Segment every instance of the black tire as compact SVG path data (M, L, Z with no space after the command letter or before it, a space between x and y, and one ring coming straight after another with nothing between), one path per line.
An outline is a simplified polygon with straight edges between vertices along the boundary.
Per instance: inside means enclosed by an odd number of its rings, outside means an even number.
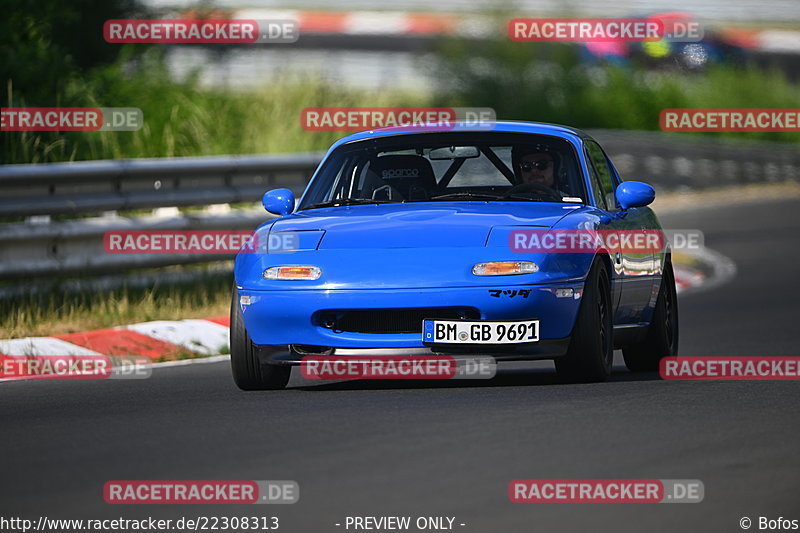
M235 383L241 390L274 390L286 388L291 372L291 366L285 366L262 364L258 359L254 345L244 326L241 310L239 304L239 298L238 291L234 287L232 294L230 321L230 343L232 375Z
M649 327L645 338L641 342L623 347L623 354L626 365L630 371L658 371L660 362L663 357L678 355L679 329L677 296L673 269L670 262L666 262L661 285L657 299L652 321Z
M554 361L559 376L564 382L594 382L605 381L611 373L613 362L613 335L612 312L609 275L603 260L596 258L591 268L585 284L583 296L567 353Z

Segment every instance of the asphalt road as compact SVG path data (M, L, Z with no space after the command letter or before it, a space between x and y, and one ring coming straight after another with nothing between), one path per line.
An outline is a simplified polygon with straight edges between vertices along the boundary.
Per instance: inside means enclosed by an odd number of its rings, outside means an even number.
M800 518L800 382L665 382L656 375L628 373L619 356L612 380L605 384L561 385L549 367L504 371L490 382L405 383L353 382L316 386L293 375L289 391L245 394L234 388L226 362L156 370L151 379L138 381L19 382L0 384L0 516L80 518L277 515L285 533L342 531L345 516L454 516L457 532L603 531L740 531L739 518L758 516ZM738 276L725 286L681 298L682 355L798 355L800 300L798 276L800 219L794 200L701 210L661 217L666 228L702 228L709 246L735 260ZM300 483L300 503L280 506L114 506L103 503L101 487L113 479L289 479ZM695 504L512 504L507 498L508 481L520 478L610 478L699 479L705 484L705 501Z

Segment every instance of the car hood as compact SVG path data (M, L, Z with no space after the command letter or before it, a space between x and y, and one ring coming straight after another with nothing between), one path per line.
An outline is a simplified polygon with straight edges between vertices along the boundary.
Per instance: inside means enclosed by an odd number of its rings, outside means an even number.
M312 231L319 232L321 239L316 247L320 250L379 248L474 247L485 246L492 228L496 226L523 226L549 228L577 206L557 203L507 202L455 202L430 204L388 204L349 206L302 211L275 221L269 233Z

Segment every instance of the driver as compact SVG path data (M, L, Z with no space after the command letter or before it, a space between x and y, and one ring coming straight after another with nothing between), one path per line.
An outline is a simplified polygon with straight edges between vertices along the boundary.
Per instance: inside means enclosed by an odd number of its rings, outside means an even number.
M552 189L556 189L555 184L555 177L557 174L557 161L552 152L539 146L524 147L515 148L512 154L515 174L520 184L536 184L543 185Z

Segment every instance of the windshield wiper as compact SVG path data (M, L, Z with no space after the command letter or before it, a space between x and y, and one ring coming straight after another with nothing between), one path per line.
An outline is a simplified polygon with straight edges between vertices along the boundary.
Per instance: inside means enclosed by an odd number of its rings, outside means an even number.
M370 199L362 198L346 198L342 199L336 199L314 204L302 209L311 209L331 207L354 205L382 204L389 203L398 203L391 200Z
M477 199L494 200L502 198L502 195L498 194L485 192L481 193L477 192L458 192L456 193L451 193L442 195L434 196L429 199L433 200L466 198L471 199L469 198Z
M522 201L543 202L548 201L541 198L534 198L526 196L523 196L515 194L509 195L504 195L499 199L506 200L518 200Z
M499 194L487 192L480 193L476 192L460 192L441 195L432 197L431 200L450 199L466 198L467 199L481 199L489 201L492 200L508 200L531 201L539 201L537 202L547 201L540 198L531 198L531 197L514 194Z

